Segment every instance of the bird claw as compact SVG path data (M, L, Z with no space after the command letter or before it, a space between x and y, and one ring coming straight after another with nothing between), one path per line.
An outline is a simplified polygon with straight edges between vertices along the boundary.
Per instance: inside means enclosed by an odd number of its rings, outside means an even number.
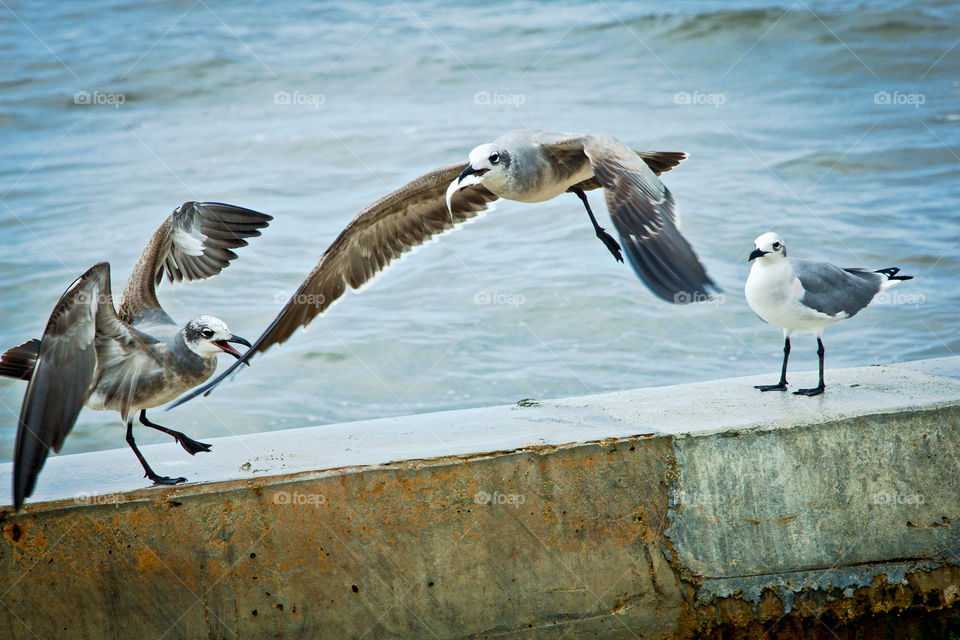
M597 236L605 245L618 262L623 262L622 251L621 247L615 239L602 228L597 231Z
M786 383L777 383L779 384L765 385L755 385L754 388L759 390L763 392L770 391L784 391L788 389Z
M153 484L164 485L174 485L188 481L185 477L180 477L174 478L163 476L146 474L144 475L155 483Z
M814 388L800 389L794 392L794 395L802 395L810 397L818 395L823 393L825 389L824 387L816 387Z
M182 439L178 438L177 440L184 450L188 452L191 455L201 452L210 452L212 445L196 441L184 435Z

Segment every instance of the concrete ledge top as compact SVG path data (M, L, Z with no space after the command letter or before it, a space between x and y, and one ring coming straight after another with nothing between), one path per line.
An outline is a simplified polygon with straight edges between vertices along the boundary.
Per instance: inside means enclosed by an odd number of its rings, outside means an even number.
M960 404L960 356L895 365L828 370L826 394L811 399L786 393L758 393L752 385L772 382L769 375L624 391L540 402L535 406L509 405L335 424L207 440L213 445L212 455L187 456L175 442L140 447L158 474L188 476L190 483L162 491L192 492L202 483L247 480L258 477L371 466L410 460L476 456L539 446L556 446L641 435L698 436L723 430L780 429L859 416ZM88 497L147 489L142 499L149 499L150 488L132 452L127 448L49 458L26 510L43 509L40 503L73 499L82 504ZM815 372L791 373L792 388L815 385ZM0 487L11 487L12 463L0 464ZM117 421L117 443L123 443L123 429ZM202 433L189 433L191 437L206 441ZM9 496L1 503L9 506Z

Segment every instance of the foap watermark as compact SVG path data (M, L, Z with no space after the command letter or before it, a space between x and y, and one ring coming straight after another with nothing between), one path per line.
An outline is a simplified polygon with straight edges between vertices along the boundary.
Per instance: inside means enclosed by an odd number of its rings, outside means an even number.
M872 495L872 503L876 505L915 505L917 506L925 504L925 496L922 494L903 494L896 492L891 492L881 491Z
M927 101L924 93L906 93L897 91L891 92L881 90L876 92L873 97L874 103L880 105L895 105L912 106L917 109Z
M691 506L700 505L700 506L726 504L730 500L725 496L707 492L681 490L675 494L675 504Z
M117 506L124 501L122 494L118 493L114 493L94 495L83 493L77 493L73 499L75 504L96 506L97 505L110 505Z
M517 108L525 104L526 100L525 94L517 93L510 93L490 92L485 90L481 90L474 94L474 103L480 105L510 106Z
M904 305L916 307L925 304L926 300L924 294L911 293L900 291L884 291L876 295L871 304L878 305Z
M290 92L284 91L274 93L273 100L274 104L285 106L309 106L314 108L318 108L324 104L326 100L325 95L321 93L309 93L297 91Z
M492 291L484 291L474 294L474 304L479 305L501 305L517 307L525 303L525 297L521 294L514 294Z
M116 92L103 92L95 91L93 92L81 91L74 94L73 99L74 104L86 106L112 106L117 109L126 102L125 94Z
M722 93L705 93L697 91L691 92L684 91L674 92L673 100L676 105L706 105L718 108L726 102L726 96Z
M674 302L677 304L690 304L694 303L701 304L710 304L718 306L725 303L725 296L722 294L709 295L699 291L693 292L681 291L674 294Z
M274 297L275 304L281 305L285 305L289 303L304 306L322 307L325 303L325 296L321 294L296 293L292 295L285 293L277 293Z
M295 491L291 492L285 491L278 491L273 494L273 503L279 505L308 506L318 507L326 504L326 498L325 494L315 493L302 493Z
M525 502L525 498L524 494L506 494L495 491L491 493L484 491L478 491L474 496L474 503L480 505L491 505L495 504L506 505L510 505L517 508Z
M84 289L78 289L73 295L73 302L78 305L93 306L95 301L97 306L114 303L113 302L111 295L103 292L94 292Z

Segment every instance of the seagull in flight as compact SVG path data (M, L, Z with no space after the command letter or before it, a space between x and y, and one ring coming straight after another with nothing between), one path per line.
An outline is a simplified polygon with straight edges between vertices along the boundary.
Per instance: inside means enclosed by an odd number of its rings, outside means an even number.
M347 288L358 289L401 255L441 234L475 218L499 198L536 203L570 192L582 200L597 236L618 261L623 261L621 245L597 223L584 192L603 187L609 212L632 267L654 294L668 302L681 304L709 299L714 283L679 230L674 198L657 176L673 168L686 157L685 153L636 151L612 137L559 134L524 129L507 133L492 143L478 146L469 155L469 162L449 165L425 174L364 208L342 231L284 307L244 356L212 381L177 400L170 408L211 391L250 357L288 339L297 328L305 326L343 295Z
M820 395L824 390L824 350L822 335L826 328L840 321L854 316L872 302L878 294L913 277L897 275L901 269L893 267L873 271L857 268L841 268L829 263L788 258L785 241L775 232L767 232L755 239L755 248L748 257L753 263L745 285L745 297L751 309L764 321L782 328L784 336L783 360L780 380L777 384L755 386L762 391L782 391L787 389L786 370L791 347L790 336L797 333L812 333L817 337L819 368L819 382L817 387L796 390L793 394L809 396Z
M686 154L675 152L636 152L619 140L608 136L562 134L524 129L510 132L489 143L479 145L470 152L468 165L448 187L446 196L449 209L453 194L472 185L481 185L500 198L529 203L546 201L565 193L575 194L583 204L596 234L618 262L623 261L621 245L600 226L589 204L585 191L603 187L608 210L634 271L655 295L668 302L680 304L708 300L716 286L679 230L675 200L657 176L686 158Z
M175 210L153 235L128 280L118 311L113 303L109 262L99 262L74 281L57 302L42 336L6 351L0 359L0 375L28 381L18 425L14 457L13 499L16 511L31 494L50 449L58 452L84 405L95 410L117 410L126 426L126 441L145 470L145 476L157 484L177 484L187 479L161 476L153 471L137 447L133 435L133 417L139 412L139 423L172 436L190 455L210 451L210 446L148 420L146 410L168 402L208 379L215 371L219 352L238 358L242 356L230 343L250 346L248 341L231 333L224 321L209 315L198 315L181 327L162 309L155 292L165 275L172 281L205 279L221 272L237 255L231 250L247 245L245 238L256 237L273 217L236 206L211 202L187 202Z

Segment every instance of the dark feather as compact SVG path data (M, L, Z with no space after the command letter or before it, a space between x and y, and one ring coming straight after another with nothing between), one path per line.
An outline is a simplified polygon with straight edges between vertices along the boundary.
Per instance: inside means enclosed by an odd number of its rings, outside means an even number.
M165 276L171 281L205 279L217 274L238 256L231 250L248 245L246 238L259 236L262 228L268 226L271 216L237 206L214 202L191 202L183 204L174 211L153 235L131 274L121 300L119 315L125 322L132 323L147 310L161 308L155 290ZM202 253L193 256L184 243L202 243Z
M97 360L95 341L97 318L100 308L109 303L109 313L115 313L110 299L109 267L108 263L99 263L77 279L59 300L52 313L40 343L36 366L26 391L19 420L14 457L14 508L19 511L25 498L32 493L38 475L51 448L58 451L89 395L94 382Z
M10 348L0 356L0 376L25 380L30 380L39 354L40 339L32 339L18 346Z
M637 157L636 153L615 139L586 136L583 145L584 151L591 162L597 182L602 186L610 216L620 236L622 245L635 272L657 296L669 302L682 304L708 299L716 284L708 275L691 247L676 227L676 209L673 197L648 166Z

